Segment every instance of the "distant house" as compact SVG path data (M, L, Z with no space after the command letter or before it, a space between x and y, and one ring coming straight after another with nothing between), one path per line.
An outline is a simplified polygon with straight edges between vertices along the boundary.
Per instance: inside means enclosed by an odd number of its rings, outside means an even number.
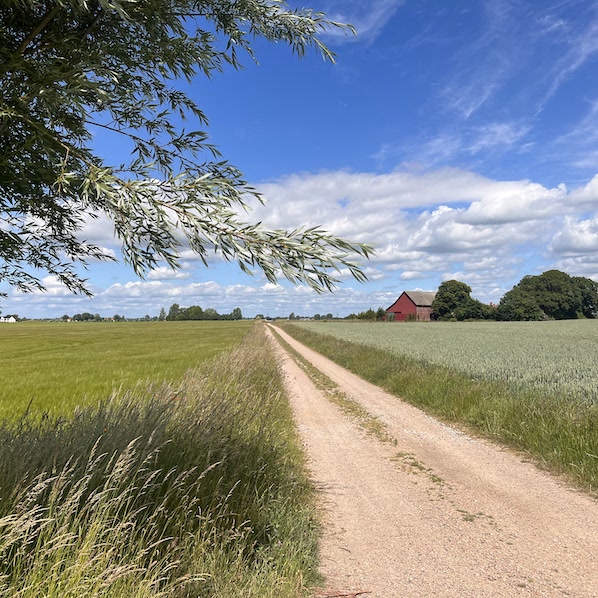
M391 321L430 321L432 310L432 304L437 292L409 291L405 291L399 297L390 307L386 309L386 320Z
M15 316L10 316L6 317L0 316L0 323L15 323L18 321L13 317Z

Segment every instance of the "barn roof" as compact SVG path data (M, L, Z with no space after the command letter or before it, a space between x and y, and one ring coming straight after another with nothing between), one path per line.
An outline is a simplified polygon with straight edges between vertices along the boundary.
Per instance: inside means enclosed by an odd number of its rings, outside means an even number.
M436 292L414 291L405 291L405 293L417 307L430 307L436 295Z

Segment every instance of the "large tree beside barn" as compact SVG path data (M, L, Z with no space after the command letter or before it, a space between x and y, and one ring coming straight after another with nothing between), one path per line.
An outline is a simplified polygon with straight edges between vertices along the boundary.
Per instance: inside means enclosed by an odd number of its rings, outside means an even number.
M460 321L474 319L488 319L491 315L491 308L487 305L478 300L471 297L472 288L465 283L455 280L443 281L439 287L432 305L433 312L438 320L456 320Z

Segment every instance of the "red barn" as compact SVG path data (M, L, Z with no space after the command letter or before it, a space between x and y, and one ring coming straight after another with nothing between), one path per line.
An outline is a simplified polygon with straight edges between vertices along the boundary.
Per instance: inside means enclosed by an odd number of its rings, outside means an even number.
M416 321L430 321L430 317L432 312L432 304L437 292L409 291L405 291L400 296L386 311L386 319L389 321L403 321L407 320Z

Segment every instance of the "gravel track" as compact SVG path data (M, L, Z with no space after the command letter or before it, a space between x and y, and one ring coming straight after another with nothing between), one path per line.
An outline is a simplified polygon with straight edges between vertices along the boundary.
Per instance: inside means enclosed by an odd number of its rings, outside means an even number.
M277 342L297 424L308 455L311 474L321 498L324 528L321 544L321 569L327 583L317 596L365 596L369 598L442 597L508 597L519 596L598 597L598 501L565 485L509 450L455 430L358 377L311 350L276 328L276 333L337 385L339 390L385 424L396 443L383 442L359 429L314 383Z

